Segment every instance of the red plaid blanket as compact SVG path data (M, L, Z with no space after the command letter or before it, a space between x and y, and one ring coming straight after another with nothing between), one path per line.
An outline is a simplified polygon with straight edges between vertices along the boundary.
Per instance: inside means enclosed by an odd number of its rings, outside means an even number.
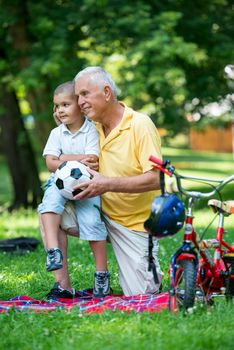
M47 312L63 309L68 311L75 307L78 307L79 312L87 314L102 313L107 310L117 311L116 310L128 312L158 312L168 307L168 293L164 292L156 295L140 295L128 297L120 295L116 295L108 296L102 299L94 298L91 296L85 296L72 299L74 300L62 299L58 299L51 302L44 300L37 300L27 296L18 296L6 301L0 300L0 313L8 312L11 309L23 311Z

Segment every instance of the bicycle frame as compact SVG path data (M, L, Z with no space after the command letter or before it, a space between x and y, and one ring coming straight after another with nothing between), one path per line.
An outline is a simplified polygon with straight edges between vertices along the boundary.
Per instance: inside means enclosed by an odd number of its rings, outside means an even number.
M183 176L177 173L168 160L164 162L151 155L150 160L154 162L156 168L170 176L175 175L177 185L179 192L185 195L188 199L188 204L186 216L183 243L172 256L170 266L170 280L169 307L172 312L178 309L177 305L178 291L182 280L185 279L182 274L187 273L189 279L186 283L185 288L187 288L186 295L181 299L185 310L193 306L197 287L200 289L206 302L209 302L214 293L224 294L225 288L226 278L234 280L234 254L233 255L233 261L230 266L222 257L227 253L234 253L234 245L230 245L223 240L224 228L224 219L225 213L219 209L219 219L215 239L201 239L193 227L193 207L197 199L204 198L211 198L214 194L228 183L234 180L234 175L222 180L215 180L204 178L196 178L188 176ZM189 191L182 187L181 179L198 180L218 183L214 190L210 192L203 193L195 191ZM214 248L214 253L212 256L209 249ZM231 289L233 294L233 285L232 283ZM200 256L198 260L198 252Z
M171 288L176 285L176 270L177 262L183 260L192 260L195 264L197 275L197 282L196 280L197 287L201 288L207 300L210 298L212 293L223 293L222 289L224 286L224 278L227 274L227 268L223 262L222 257L225 252L234 252L234 246L232 246L223 240L224 228L224 216L221 212L219 215L219 220L215 239L200 240L199 236L194 229L193 222L192 207L189 207L186 217L185 224L185 228L182 246L174 253L171 259L170 275L171 283ZM209 250L212 248L214 249L214 254L212 257ZM198 256L197 251L202 259L198 260ZM194 246L196 250L195 252Z
M201 288L207 299L214 293L222 293L224 286L224 278L228 277L232 279L234 278L234 276L229 276L228 270L228 266L224 263L223 259L223 255L227 252L234 253L234 246L230 245L223 240L224 228L224 214L219 212L219 219L218 226L216 232L216 238L214 239L201 240L200 244L196 244L196 248L197 248L200 254L201 258L199 262L199 268L197 281L197 285ZM209 249L214 248L214 253L213 258L210 254Z

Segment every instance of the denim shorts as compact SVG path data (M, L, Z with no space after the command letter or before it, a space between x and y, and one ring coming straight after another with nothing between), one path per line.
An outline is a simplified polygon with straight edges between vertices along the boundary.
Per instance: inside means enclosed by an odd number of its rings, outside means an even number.
M101 219L100 212L100 206L101 204L99 196L84 200L77 200L71 201L74 205L76 217L79 229L80 239L84 240L93 241L97 241L106 240L107 235L107 231L104 223ZM64 207L68 200L62 196L54 182L52 175L47 182L45 186L45 190L42 202L38 207L38 212L41 214L50 212L55 213L59 215L63 215Z

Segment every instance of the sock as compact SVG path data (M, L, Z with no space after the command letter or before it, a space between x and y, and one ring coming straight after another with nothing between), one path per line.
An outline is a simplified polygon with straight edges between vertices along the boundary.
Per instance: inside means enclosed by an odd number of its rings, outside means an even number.
M64 289L64 288L59 285L61 284L58 284L58 288L61 292L62 291L66 290L74 294L74 288L68 289Z

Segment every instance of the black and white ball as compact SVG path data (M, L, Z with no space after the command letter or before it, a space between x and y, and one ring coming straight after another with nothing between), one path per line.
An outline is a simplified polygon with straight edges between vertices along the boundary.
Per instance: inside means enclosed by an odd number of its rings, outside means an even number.
M57 187L60 191L61 195L68 199L73 200L74 200L74 196L81 192L82 192L83 189L74 190L74 187L79 184L90 180L92 176L91 175L88 171L86 166L83 164L77 161L64 161L58 168L55 173L55 175L54 180Z

